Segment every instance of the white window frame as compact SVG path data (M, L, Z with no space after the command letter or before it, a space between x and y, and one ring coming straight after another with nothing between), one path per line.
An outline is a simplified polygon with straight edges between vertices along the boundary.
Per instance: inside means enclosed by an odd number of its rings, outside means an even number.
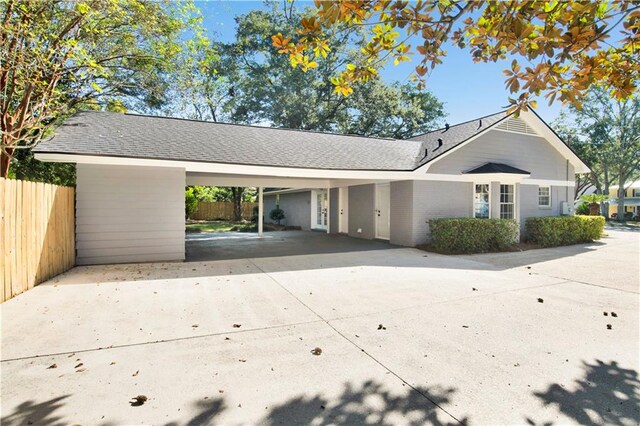
M474 182L472 196L472 212L473 218L477 218L476 215L476 201L475 197L476 193L476 186L481 185L486 185L488 189L488 215L487 219L490 219L492 217L491 214L491 183L489 182ZM480 218L483 219L485 218Z
M499 218L503 220L502 213L502 205L512 205L512 217L503 219L517 219L516 202L517 198L516 197L516 185L508 183L500 183L499 194ZM510 186L513 188L512 197L512 202L508 203L502 201L502 186Z
M538 207L541 208L551 208L552 206L552 197L551 186L549 185L541 185L539 186L538 187ZM541 197L540 190L544 188L548 189L548 204L541 204L540 199Z

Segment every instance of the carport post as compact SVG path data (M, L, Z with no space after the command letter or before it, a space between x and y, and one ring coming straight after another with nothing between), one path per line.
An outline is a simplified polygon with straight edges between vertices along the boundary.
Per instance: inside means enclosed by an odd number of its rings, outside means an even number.
M263 235L263 217L264 213L263 196L263 187L259 187L258 192L258 202L259 206L258 217L258 234L261 238Z

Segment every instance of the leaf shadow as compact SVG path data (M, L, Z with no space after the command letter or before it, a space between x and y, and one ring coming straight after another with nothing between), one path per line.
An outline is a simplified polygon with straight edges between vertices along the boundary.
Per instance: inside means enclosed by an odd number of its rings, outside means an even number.
M569 390L560 384L556 383L552 384L543 392L534 392L534 395L542 400L544 404L556 406L561 413L581 424L601 424L616 425L637 424L640 420L640 380L637 370L621 368L615 360L609 363L598 360L591 364L583 361L584 377L575 380L573 390ZM528 424L537 424L532 418L526 418Z

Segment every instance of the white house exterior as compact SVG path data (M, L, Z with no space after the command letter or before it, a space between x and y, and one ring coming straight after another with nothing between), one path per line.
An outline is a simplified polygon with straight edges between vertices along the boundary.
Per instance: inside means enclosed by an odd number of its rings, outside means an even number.
M389 240L393 244L412 246L428 241L428 219L442 217L484 217L517 219L523 226L526 217L571 213L575 173L585 173L589 169L561 139L533 112L525 112L518 118L503 112L438 130L403 141L352 136L102 112L78 113L60 127L52 138L36 147L36 159L77 163L77 264L86 264L184 260L184 185L251 186L262 188L287 188L266 193L259 217L266 217L277 201L287 216L284 223L360 238Z

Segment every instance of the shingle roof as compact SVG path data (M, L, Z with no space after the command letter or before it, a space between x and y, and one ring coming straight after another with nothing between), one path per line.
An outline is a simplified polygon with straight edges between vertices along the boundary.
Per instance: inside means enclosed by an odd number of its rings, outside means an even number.
M407 140L422 142L422 156L415 167L421 166L431 161L482 132L504 120L511 115L503 111L476 119L437 130L413 137ZM440 139L442 143L438 149Z
M489 162L482 165L462 173L469 174L477 174L498 173L517 174L530 175L530 172L502 163L497 163Z
M410 171L432 160L507 117L504 112L484 117L481 124L475 120L435 131L406 140L397 140L264 127L207 122L164 117L91 111L79 113L70 118L54 132L54 136L38 145L34 152L186 161L268 166L324 169ZM443 142L442 146L434 152L439 137ZM429 152L425 158L425 148Z

